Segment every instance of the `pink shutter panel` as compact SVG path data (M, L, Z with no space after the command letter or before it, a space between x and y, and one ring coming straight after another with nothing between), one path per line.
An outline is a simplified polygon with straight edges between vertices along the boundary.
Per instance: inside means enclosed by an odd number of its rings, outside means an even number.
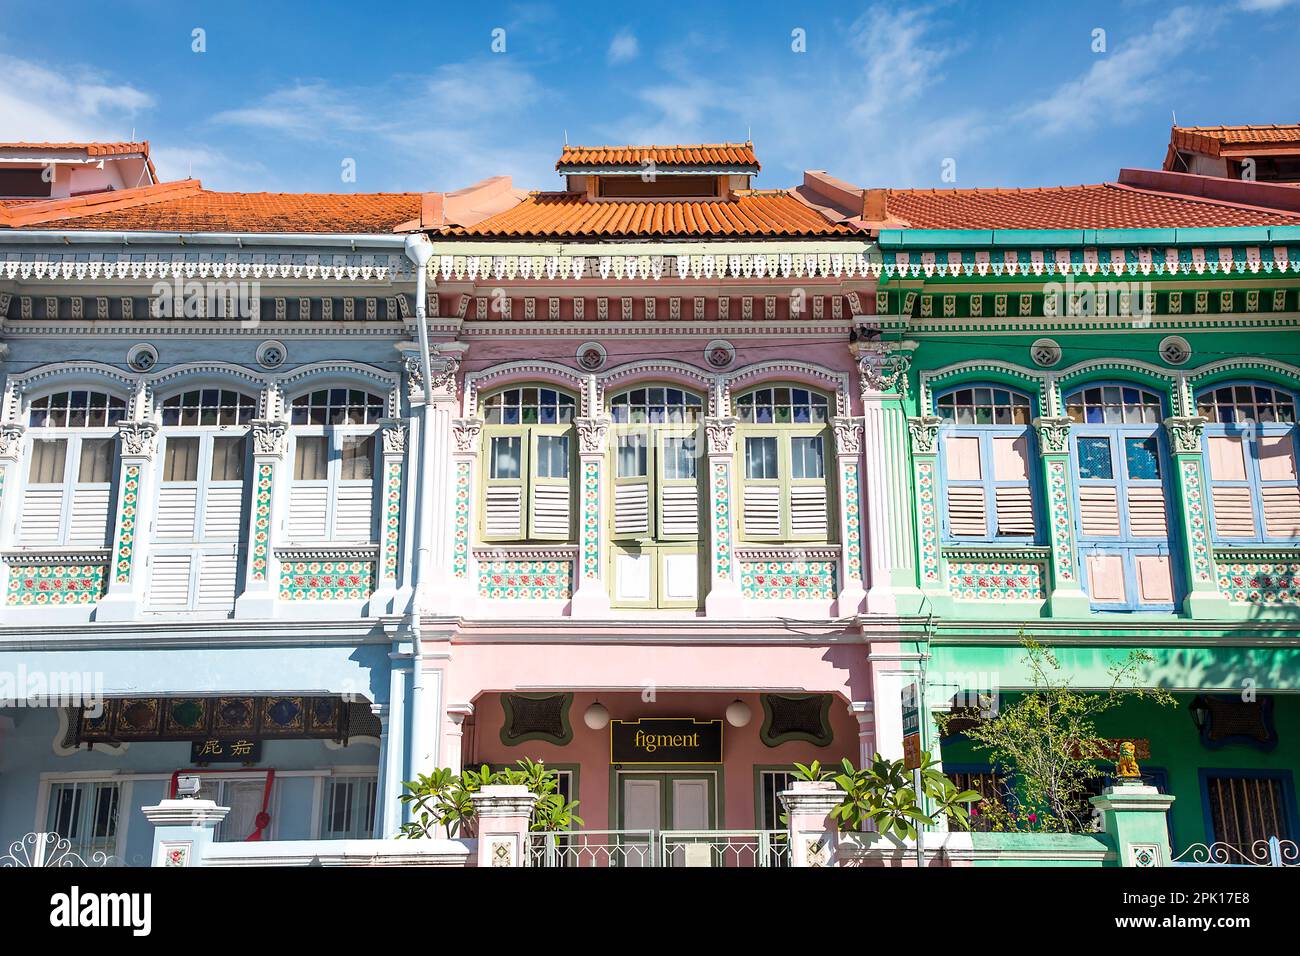
M1165 503L1163 489L1159 487L1139 486L1128 488L1128 502L1130 533L1132 537L1151 538L1167 538L1168 532Z
M984 491L979 487L950 485L948 489L949 523L951 534L960 537L984 537L987 533Z
M1101 486L1082 486L1080 490L1080 512L1081 524L1084 535L1090 537L1118 537L1120 533L1117 494L1115 487Z

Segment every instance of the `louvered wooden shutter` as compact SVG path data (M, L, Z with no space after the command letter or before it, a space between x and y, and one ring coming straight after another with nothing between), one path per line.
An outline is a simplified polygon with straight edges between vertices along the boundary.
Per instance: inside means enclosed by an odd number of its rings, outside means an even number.
M828 536L828 521L827 492L825 484L818 485L796 485L791 488L790 507L791 535L796 538L822 540L826 540Z
M1035 533L1031 488L1027 486L1008 486L995 488L996 536L1028 537Z
M340 483L335 500L334 526L331 540L368 542L374 539L372 524L372 513L374 494L374 485L370 482L349 482Z
M206 492L203 521L203 535L205 539L238 539L242 529L242 510L244 494L242 485L209 487Z
M674 483L665 485L661 494L661 533L664 537L675 538L691 538L698 536L698 510L699 496L698 485Z
M650 500L649 485L648 481L620 482L615 485L615 533L621 537L649 536L650 532L649 504Z
M188 554L153 554L149 588L149 602L152 607L159 609L184 609L189 607L191 567L192 556Z
M1130 536L1136 538L1167 538L1168 532L1165 502L1163 488L1139 486L1128 488L1128 507Z
M1225 486L1221 485L1212 488L1212 503L1216 534L1223 538L1249 538L1255 535L1255 522L1254 505L1250 487Z
M106 546L110 532L111 489L106 484L74 488L68 534L68 543L100 547Z
M238 561L237 553L232 552L205 553L200 556L196 605L198 609L212 611L227 611L233 608L235 595Z
M952 536L983 537L987 535L987 528L984 489L980 487L949 485L948 492L949 527Z
M1261 490L1265 531L1268 537L1294 538L1300 535L1300 486L1264 486Z
M60 537L64 491L63 487L34 487L27 490L23 499L20 529L20 538L23 544L57 544Z
M323 484L295 484L291 489L288 519L288 536L291 541L319 541L325 539L327 535L328 501L328 488Z
M1120 533L1117 490L1113 487L1103 486L1082 486L1079 493L1080 505L1080 517L1082 532L1086 537L1118 537Z
M164 484L160 490L157 515L155 525L155 536L162 540L193 540L195 529L195 516L197 504L197 488L191 485Z
M515 539L524 537L522 487L516 484L504 485L488 484L485 493L485 533L486 537Z
M531 537L566 540L570 537L571 520L570 491L567 484L546 484L538 483L533 487L532 502L532 522Z
M746 482L743 497L743 519L746 538L776 538L781 536L781 487L772 485L758 485Z

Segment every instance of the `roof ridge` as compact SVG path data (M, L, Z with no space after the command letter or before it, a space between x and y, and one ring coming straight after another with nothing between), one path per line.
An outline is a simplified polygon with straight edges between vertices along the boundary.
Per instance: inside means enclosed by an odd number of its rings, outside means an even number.
M0 210L0 226L15 227L63 219L76 218L97 213L132 207L203 192L201 180L185 179L126 189L85 194L80 196L56 199Z

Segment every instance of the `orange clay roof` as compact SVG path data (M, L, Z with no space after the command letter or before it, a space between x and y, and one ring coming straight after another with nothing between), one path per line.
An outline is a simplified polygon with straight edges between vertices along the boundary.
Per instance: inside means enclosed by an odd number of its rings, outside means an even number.
M533 193L516 206L471 226L446 228L442 234L464 237L503 238L618 238L793 237L849 234L854 230L833 222L785 192L738 191L731 200L612 200L588 201L584 195L561 193Z
M1226 151L1261 147L1272 149L1289 147L1300 149L1300 124L1281 125L1185 127L1172 127L1170 142L1173 147L1217 156Z
M1117 183L1021 189L886 190L886 219L913 228L944 229L1107 229L1219 227L1300 224L1300 214L1132 188Z
M422 193L291 194L214 192L202 189L198 181L181 181L142 189L99 194L43 204L27 204L0 210L0 226L6 225L5 216L18 218L7 224L22 228L160 232L341 233L391 233L397 225L421 218Z
M34 151L65 150L84 150L88 157L109 157L142 154L147 164L152 181L157 182L158 178L150 154L148 141L134 142L0 142L0 150L30 150Z
M562 171L572 168L623 166L639 168L644 161L652 160L656 165L674 167L751 167L756 171L761 168L754 152L752 143L690 144L667 146L564 146L555 169Z

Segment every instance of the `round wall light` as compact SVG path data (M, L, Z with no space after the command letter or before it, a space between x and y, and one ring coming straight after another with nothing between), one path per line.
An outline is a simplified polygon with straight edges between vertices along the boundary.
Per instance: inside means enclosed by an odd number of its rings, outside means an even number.
M583 717L585 725L592 730L598 731L604 729L610 721L610 714L605 706L597 701L591 704L585 711Z
M738 699L728 705L725 713L726 719L731 726L739 728L747 726L752 718L752 710L749 704L742 700Z

